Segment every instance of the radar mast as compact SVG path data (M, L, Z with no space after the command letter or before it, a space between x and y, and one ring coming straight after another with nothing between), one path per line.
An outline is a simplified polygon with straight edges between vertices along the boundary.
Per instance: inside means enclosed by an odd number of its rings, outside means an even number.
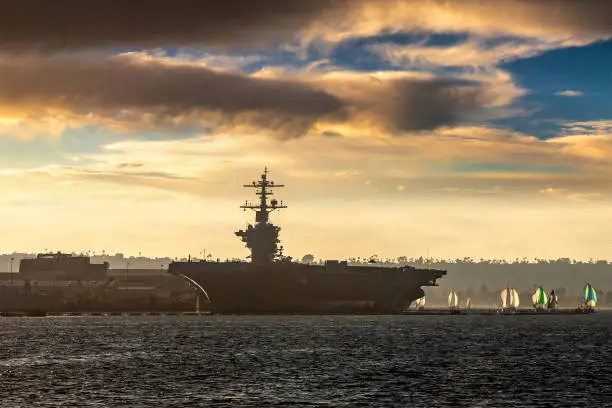
M268 197L274 194L271 188L284 187L284 185L275 184L267 179L268 171L266 166L260 180L254 181L250 184L243 185L243 187L256 189L256 193L259 197L259 203L252 203L247 201L239 207L245 211L250 209L255 211L255 225L249 224L246 230L240 230L234 233L244 242L251 252L251 261L254 263L263 263L272 262L282 256L282 247L277 247L280 242L278 238L280 227L274 225L269 222L269 214L275 210L287 208L283 201L278 202L275 198L268 202Z

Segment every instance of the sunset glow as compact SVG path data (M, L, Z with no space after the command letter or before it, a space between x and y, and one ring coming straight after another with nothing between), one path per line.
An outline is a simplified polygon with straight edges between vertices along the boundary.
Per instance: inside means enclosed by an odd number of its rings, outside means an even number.
M266 165L272 180L287 185L274 193L290 207L273 215L272 222L280 226L285 254L300 258L308 252L322 258L421 256L490 258L559 257L608 259L612 240L612 164L612 115L611 111L612 23L608 3L551 1L295 1L223 2L224 7L179 0L141 10L128 3L62 1L41 15L7 3L0 6L0 200L5 233L0 237L1 252L55 250L136 253L151 256L185 256L205 250L220 258L245 257L249 253L233 233L253 217L238 208L251 194L241 186L258 178ZM89 10L78 23L67 16L85 5Z

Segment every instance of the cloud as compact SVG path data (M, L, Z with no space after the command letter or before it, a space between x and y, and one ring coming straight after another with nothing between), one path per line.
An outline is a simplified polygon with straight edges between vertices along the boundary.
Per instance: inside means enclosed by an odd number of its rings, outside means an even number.
M80 156L82 160L70 166L49 166L32 169L6 169L4 175L42 178L56 181L99 182L149 187L177 193L211 197L228 197L237 192L233 185L243 185L245 175L258 174L266 164L276 174L275 178L300 187L290 193L294 199L307 200L319 198L349 199L394 197L402 187L412 197L456 195L460 196L513 197L530 196L536 199L572 196L584 200L596 198L596 193L606 198L612 194L612 178L609 164L594 154L585 154L584 146L579 139L568 139L563 142L539 140L531 136L496 128L466 126L438 129L400 138L377 134L373 129L359 128L344 132L342 137L313 136L271 144L265 132L239 135L232 133L214 134L182 140L120 142L106 145L102 152ZM604 158L606 146L594 146ZM553 186L555 194L545 194L546 186Z
M612 120L597 120L593 121L576 121L568 122L563 124L563 133L571 135L579 135L592 134L597 135L608 134L612 134Z
M262 0L247 2L236 0L228 0L219 4L190 0L139 2L110 2L103 0L66 0L59 3L45 0L32 0L25 8L20 0L6 0L0 7L0 48L13 51L50 51L84 49L107 47L152 47L201 45L226 49L292 43L298 39L309 42L318 38L333 42L352 37L370 36L385 32L435 32L470 33L482 36L515 36L544 39L551 41L590 42L612 35L612 12L607 1L592 0L587 2L556 0L541 2L521 0L501 0L493 2L482 0L445 1L439 0L366 0L358 2L343 0Z
M530 41L508 40L492 44L487 43L486 39L481 37L473 37L457 44L430 46L426 40L406 45L390 44L375 44L368 48L395 66L402 67L430 67L434 66L451 67L491 67L522 58L532 57L544 51L560 47L563 44L555 43L546 43L538 41Z
M598 199L602 197L602 193L572 193L574 194L570 194L567 198L574 201L581 203L584 203Z
M202 67L225 72L229 71L238 72L248 65L263 61L263 56L256 54L236 54L238 55L206 52L198 52L193 50L180 49L173 54L163 49L153 49L155 50L125 52L117 55L144 61L148 61L159 62L171 65L199 67Z
M116 185L139 186L168 191L178 191L191 189L198 185L202 186L203 182L194 179L188 175L180 174L170 169L164 170L157 169L153 163L149 162L146 166L140 163L118 163L98 161L92 164L77 166L51 165L23 170L6 174L12 177L18 176L28 179L49 179L56 180L57 185L68 186L94 182L99 183L110 183Z
M593 161L598 161L603 163L607 163L612 152L612 135L608 134L603 134L601 135L571 135L554 138L549 140L549 143L558 145L561 152L577 157L582 157L587 158Z
M353 128L362 126L396 134L433 130L441 127L480 123L490 119L513 116L522 113L511 106L525 91L517 87L509 74L497 69L458 74L454 77L404 73L386 74L335 72L330 76L324 59L301 70L267 67L251 76L234 71L254 62L262 62L258 56L225 56L205 53L199 57L181 50L177 58L158 51L153 53L133 52L105 59L66 57L45 58L0 56L0 75L7 80L0 85L0 105L21 107L26 114L1 127L7 133L28 137L28 132L40 132L46 128L55 135L68 128L90 125L104 126L117 130L149 129L153 128L200 129L218 126L247 133L256 127L287 138L324 132L329 125L348 124ZM41 2L24 9L9 1L0 7L0 46L11 51L52 51L104 47L184 45L206 44L211 46L252 45L290 41L299 37L306 42L319 38L334 42L345 35L352 37L397 31L466 32L473 34L464 42L456 45L431 47L421 43L406 46L384 45L374 46L374 50L398 66L476 66L489 68L505 60L534 55L544 50L575 43L573 35L540 38L538 28L531 34L518 23L543 18L542 8L536 4L517 1L506 1L495 7L486 2L396 1L365 1L357 3L342 1L286 2L264 1L232 8L231 2L217 8L194 1L169 6L156 2L145 8L131 2L115 4L95 0L80 12L82 3L69 1L58 5ZM553 17L544 22L550 25L571 20L573 7L561 2ZM490 44L486 36L501 34L528 36ZM488 20L499 20L499 8L508 12L499 25ZM77 25L65 16L79 14L83 17ZM577 7L578 12L590 13L591 8ZM138 11L139 19L127 18Z
M566 91L562 91L555 93L555 95L560 96L575 97L582 96L584 95L582 92L573 90L564 90Z
M592 163L598 163L601 165L607 165L612 154L612 120L601 120L599 121L589 121L569 122L564 124L562 134L558 137L552 138L548 140L549 144L558 146L560 152L578 158L583 158L588 160Z
M50 117L60 117L65 126L76 127L78 122L119 128L189 127L224 126L238 129L242 126L255 127L288 137L300 136L314 132L331 123L347 123L373 127L394 133L428 130L460 123L472 112L509 103L520 93L511 87L500 94L499 87L507 84L497 79L472 77L458 80L435 77L431 75L368 73L334 72L328 75L314 72L284 76L249 76L163 58L159 59L139 54L127 54L104 59L40 58L13 58L0 60L0 75L4 80L0 87L0 105L25 110L29 119L43 123L56 123Z
M441 127L465 123L480 115L485 115L492 109L510 104L524 92L511 84L511 78L506 75L466 75L455 78L437 77L431 73L394 71L388 72L354 72L337 70L332 72L305 76L305 80L312 81L331 93L350 103L354 107L351 126L371 127L394 134L432 130Z
M388 115L398 130L408 131L417 130L431 130L441 126L454 125L461 122L462 115L489 106L495 105L495 96L490 88L474 84L462 85L452 81L439 80L427 82L398 82L388 104L380 103L379 115Z
M539 39L554 42L563 41L566 45L587 43L612 36L612 12L607 1L599 0L584 2L561 0L539 1L513 0L501 0L493 2L482 0L445 1L441 0L374 0L360 3L360 7L354 7L340 19L332 18L318 22L312 34L313 38L320 37L337 42L349 38L361 36L371 36L384 32L423 32L446 33L466 33L486 37L510 36Z
M184 175L180 175L169 171L149 170L145 170L139 169L145 166L141 163L101 163L99 162L88 166L66 166L54 165L25 170L23 174L47 174L56 177L61 177L65 175L70 175L85 178L109 178L118 179L133 178L156 179L183 180L187 180L191 178Z
M141 61L128 55L101 60L65 59L13 59L0 61L0 77L4 78L0 88L0 104L25 109L30 117L47 115L50 108L66 111L83 116L84 121L94 122L100 117L126 123L150 122L154 126L166 124L179 125L205 119L201 114L205 111L212 120L221 113L224 120L251 120L263 126L275 125L294 129L297 133L301 133L320 118L341 118L346 105L336 97L305 83L280 79L259 79L233 73L221 72L198 66L169 64L152 60Z
M503 188L498 186L486 189L470 188L447 187L445 188L439 189L439 191L452 194L462 194L470 196L491 195L498 195L504 192Z
M52 51L107 47L156 47L178 45L201 45L221 47L252 46L275 42L292 37L294 33L306 27L314 20L323 18L325 13L343 10L347 2L342 0L262 0L247 2L240 0L224 0L221 4L194 0L109 2L105 0L65 0L60 3L44 0L33 0L25 8L20 0L6 0L0 6L0 48L16 51Z
M48 177L85 182L98 181L139 185L198 195L202 193L201 184L207 184L206 194L215 195L227 188L217 185L220 180L242 184L244 175L260 171L265 164L277 170L294 183L304 186L305 193L320 196L332 196L359 197L365 185L372 194L383 196L396 192L398 185L417 195L460 193L483 194L487 191L495 191L497 195L534 194L549 185L566 189L573 194L612 193L612 174L608 160L612 151L612 138L606 135L574 135L545 140L506 129L481 126L443 127L428 131L411 132L408 137L396 137L369 127L341 123L329 125L325 130L307 137L288 140L283 143L271 143L265 130L242 133L229 129L224 133L210 133L189 139L149 141L129 140L107 144L93 153L77 155L70 165L36 168L4 169L1 174ZM330 138L326 133L341 134Z
M443 126L453 125L461 121L462 116L468 112L486 106L490 101L486 88L473 84L463 84L456 81L441 79L425 80L407 78L391 80L380 83L359 83L351 92L353 101L360 109L361 119L365 122L373 121L383 124L386 130L393 133L430 130Z
M547 186L547 187L540 190L540 193L550 195L557 194L561 192L565 192L567 190L563 189L555 188L551 186Z
M68 115L56 112L52 109L47 110L42 117L27 111L9 113L4 109L6 113L3 112L5 116L0 116L0 135L13 137L18 139L31 140L40 135L44 135L48 138L57 138L70 128L77 128L83 126L82 121L75 121L72 115Z
M593 192L574 192L569 190L565 188L556 188L551 186L547 186L547 187L540 190L540 193L552 197L558 197L568 199L580 203L585 203L601 197L602 195L601 193Z

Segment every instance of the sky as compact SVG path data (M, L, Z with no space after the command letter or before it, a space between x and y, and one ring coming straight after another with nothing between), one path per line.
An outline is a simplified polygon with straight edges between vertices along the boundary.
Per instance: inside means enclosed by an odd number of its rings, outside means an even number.
M239 210L243 201L257 198L241 186L258 178L266 165L271 179L286 186L274 193L290 207L273 215L287 255L300 258L308 252L319 258L425 256L444 258L542 258L611 259L612 129L612 7L605 1L347 0L188 1L114 2L99 0L31 1L26 9L16 0L0 3L0 210L4 233L0 237L0 251L89 251L160 256L199 256L204 250L216 257L247 257L248 251L233 233L255 219L252 213Z

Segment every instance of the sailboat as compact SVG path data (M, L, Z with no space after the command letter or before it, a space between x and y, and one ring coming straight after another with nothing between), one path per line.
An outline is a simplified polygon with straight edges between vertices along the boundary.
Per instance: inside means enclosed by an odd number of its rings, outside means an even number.
M511 303L511 295L512 297L511 291L507 288L505 289L504 289L500 292L501 304L502 309L506 309Z
M538 287L532 297L533 305L535 309L542 309L546 307L549 303L548 300L546 293L542 287Z
M553 310L557 310L556 309L558 305L558 297L555 292L556 291L552 290L549 296L548 301L548 308Z
M587 310L590 311L594 311L594 309L597 303L597 293L595 288L589 283L587 283L583 289L583 296L585 300L584 304Z
M469 296L466 300L465 306L466 310L470 310L471 308L471 299Z
M502 306L502 311L513 311L517 309L520 303L518 292L513 288L507 288L502 290L500 294Z
M424 309L425 301L425 296L424 296L420 298L419 298L415 301L415 305L417 310L422 310Z
M456 292L452 289L449 295L448 300L448 305L451 312L457 310L457 308L459 301L458 297Z

